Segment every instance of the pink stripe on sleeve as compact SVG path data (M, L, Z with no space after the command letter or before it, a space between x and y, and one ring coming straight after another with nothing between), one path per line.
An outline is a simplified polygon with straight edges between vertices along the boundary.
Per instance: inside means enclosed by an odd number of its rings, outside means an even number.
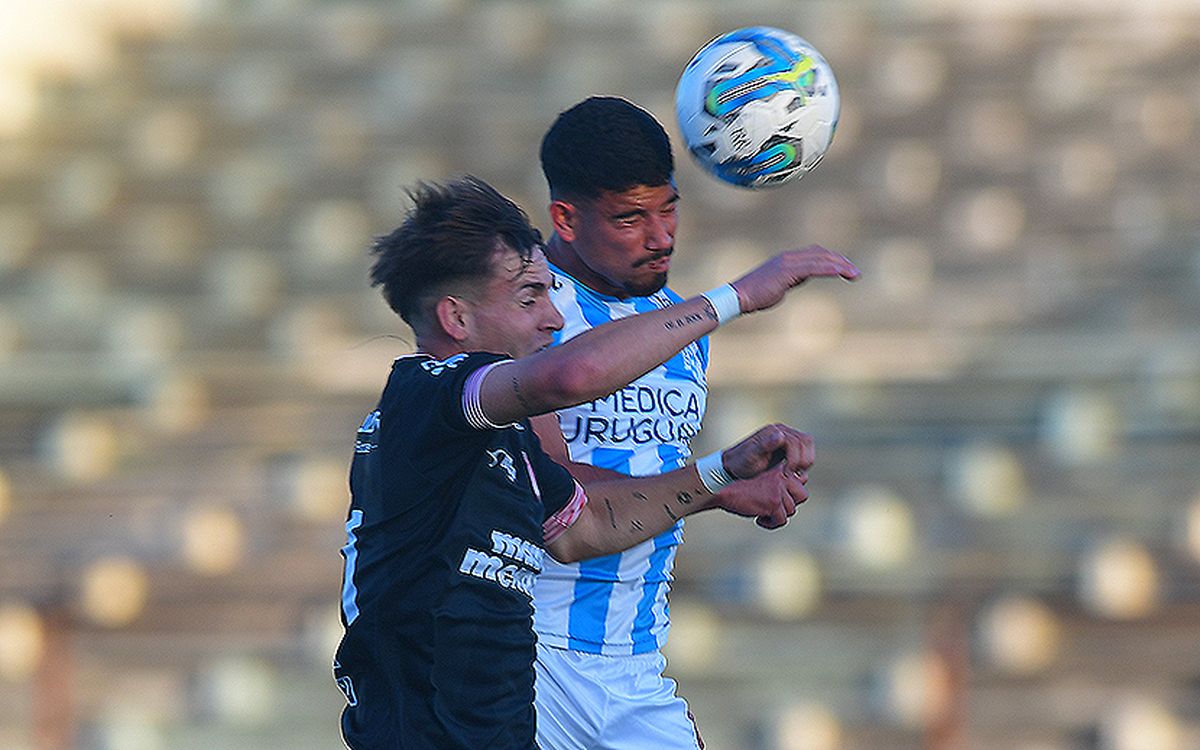
M546 520L543 525L543 541L547 544L551 543L575 523L588 501L585 491L579 483L575 481L575 492L571 500L561 509Z

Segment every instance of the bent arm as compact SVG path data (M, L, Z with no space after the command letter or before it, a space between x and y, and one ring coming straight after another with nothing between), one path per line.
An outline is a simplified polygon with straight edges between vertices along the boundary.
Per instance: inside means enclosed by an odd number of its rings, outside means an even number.
M624 550L664 532L681 518L716 507L737 515L756 518L758 525L770 529L782 526L808 496L805 484L814 459L813 437L782 424L767 425L720 454L722 462L737 471L743 478L718 488L703 481L695 463L662 475L583 481L587 501L574 523L546 546L552 556L564 563Z
M551 555L561 562L570 562L619 552L660 534L670 528L681 518L715 506L715 496L705 488L694 466L689 466L664 474L652 476L588 482L583 485L588 499L578 520L546 547Z
M771 529L785 525L796 509L807 497L803 477L781 463L750 479L736 481L713 494L705 487L694 464L662 475L590 482L585 485L587 501L575 522L546 546L556 560L567 563L622 551L665 532L683 518L709 509L720 508L737 515L755 517L760 526Z

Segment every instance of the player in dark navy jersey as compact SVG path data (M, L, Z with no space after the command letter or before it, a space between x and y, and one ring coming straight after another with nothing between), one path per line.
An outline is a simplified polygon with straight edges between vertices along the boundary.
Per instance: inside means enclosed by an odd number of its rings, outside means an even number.
M443 186L421 185L403 226L376 242L372 279L417 336L418 354L397 358L378 405L359 428L352 467L342 599L343 638L335 660L335 676L348 701L342 719L343 738L352 749L534 749L532 589L545 553L568 562L624 549L664 531L683 516L718 507L773 527L783 525L808 494L804 486L813 457L812 438L783 425L770 425L717 456L716 465L690 466L658 476L590 483L584 488L542 451L527 418L612 393L732 316L773 306L804 279L821 274L856 278L858 270L842 257L773 260L734 283L670 307L600 327L556 348L546 349L563 320L547 297L553 282L536 233L521 210L481 181L468 178ZM744 478L736 481L722 468L722 458Z
M520 422L503 429L478 429L464 410L462 396L473 376L506 357L484 353L458 354L443 361L422 354L397 359L378 407L360 429L350 478L354 500L348 524L347 573L342 599L348 634L338 657L351 706L345 716L345 734L352 747L455 747L528 747L533 719L529 596L543 553L543 528L548 516L570 509L578 488L566 471L545 457L531 431ZM371 701L381 693L390 700Z

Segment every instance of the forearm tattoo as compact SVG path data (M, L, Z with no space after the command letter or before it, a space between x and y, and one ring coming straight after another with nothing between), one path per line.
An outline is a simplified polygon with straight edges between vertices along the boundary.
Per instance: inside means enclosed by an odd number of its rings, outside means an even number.
M685 508L691 505L696 498L703 496L702 490L696 489L678 491L675 495L675 503ZM610 524L614 530L619 528L620 523L625 523L625 518L618 522L616 510L607 496L602 499L608 511ZM637 517L628 517L628 525L630 533L641 534L645 529L645 524ZM674 521L678 521L682 516L676 512L671 503L664 502L661 506L666 514ZM630 496L644 503L649 502L650 498L645 494L634 491ZM626 515L628 507L622 510L622 515Z
M611 526L615 531L617 528L617 524L613 507L609 499L606 497L603 499L608 511Z
M716 314L712 310L711 305L706 302L706 309L705 313L689 313L680 318L669 320L664 323L664 327L668 330L672 330L701 322L707 319L717 321Z
M531 413L534 411L531 406L523 395L519 381L517 377L513 376L511 379L511 384L514 394L522 408Z
M677 493L675 499L678 504L685 507L690 506L693 500L698 494L698 490L691 491L683 490ZM663 508L671 519L676 521L680 518L669 504L664 503Z

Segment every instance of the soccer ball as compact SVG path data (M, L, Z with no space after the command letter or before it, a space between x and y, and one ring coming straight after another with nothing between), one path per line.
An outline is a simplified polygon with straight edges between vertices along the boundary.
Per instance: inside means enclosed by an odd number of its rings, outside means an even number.
M714 38L695 54L681 75L676 91L676 116L689 151L706 170L723 181L747 188L774 186L800 177L819 163L829 147L838 121L841 101L832 69L820 53L802 38L777 28L761 26L739 29Z

